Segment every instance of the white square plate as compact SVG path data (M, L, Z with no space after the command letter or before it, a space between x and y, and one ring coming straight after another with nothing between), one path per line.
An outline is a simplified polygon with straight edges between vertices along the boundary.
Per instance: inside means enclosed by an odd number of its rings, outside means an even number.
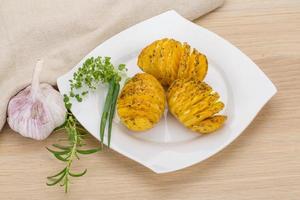
M259 67L237 48L217 35L185 19L174 11L168 11L131 27L114 36L98 46L85 57L68 73L58 78L58 88L63 95L69 92L69 80L77 69L88 57L107 56L111 57L114 64L127 64L129 77L140 71L136 63L139 52L147 45L155 40L167 37L186 42L207 56L209 64L208 74L205 79L220 95L225 105L224 113L229 117L226 123L218 132L207 135L200 135L185 128L167 112L162 120L152 129L146 132L140 133L131 132L119 123L118 116L114 121L111 145L112 149L138 162L157 173L169 172L181 169L202 161L223 149L241 134L268 100L276 93L276 88ZM73 100L72 112L84 127L95 137L99 140L99 131L102 109L107 88L101 85L95 92L91 93L80 104Z

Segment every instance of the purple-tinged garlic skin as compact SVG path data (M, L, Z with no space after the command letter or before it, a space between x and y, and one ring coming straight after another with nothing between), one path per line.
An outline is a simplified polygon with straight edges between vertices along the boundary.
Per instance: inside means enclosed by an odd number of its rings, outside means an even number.
M8 116L7 120L10 127L15 131L19 133L23 136L38 140L42 140L48 137L55 128L63 124L65 120L66 113L67 111L64 104L62 95L50 85L45 83L39 84L38 77L41 70L42 65L42 61L38 61L34 74L32 84L21 91L14 97L10 101L8 105Z

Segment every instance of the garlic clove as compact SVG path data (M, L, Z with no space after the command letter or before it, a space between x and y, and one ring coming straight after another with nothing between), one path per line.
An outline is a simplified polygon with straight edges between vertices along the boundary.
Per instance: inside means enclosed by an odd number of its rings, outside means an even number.
M42 140L48 137L54 129L64 123L67 110L66 109L64 104L62 95L50 85L46 83L39 84L39 75L42 69L43 61L39 60L36 65L33 76L32 84L21 91L14 97L10 101L8 105L8 116L7 120L10 127L15 131L26 137L38 140Z

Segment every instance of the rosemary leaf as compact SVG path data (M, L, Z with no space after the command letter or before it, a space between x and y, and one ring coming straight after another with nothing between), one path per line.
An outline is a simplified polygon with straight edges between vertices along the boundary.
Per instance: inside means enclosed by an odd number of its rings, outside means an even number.
M58 173L54 175L46 177L48 178L46 179L50 179L56 177L60 175L66 171L66 167Z
M72 147L70 146L65 146L57 144L52 144L52 146L62 150L68 150Z
M66 172L65 172L63 173L62 173L60 177L57 179L53 179L55 180L51 183L45 183L49 186L53 186L60 182L66 175Z
M76 151L80 154L90 154L95 153L101 150L102 149L98 148L96 149L82 150L77 149Z
M83 172L79 173L75 174L77 173L71 173L69 170L69 175L73 177L79 177L84 175L87 171L87 170L86 168Z

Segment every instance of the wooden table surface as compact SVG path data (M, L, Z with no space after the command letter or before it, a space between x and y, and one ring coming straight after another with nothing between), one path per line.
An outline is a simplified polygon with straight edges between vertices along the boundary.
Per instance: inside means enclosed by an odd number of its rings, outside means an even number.
M44 148L57 140L61 133L54 134L45 141L39 142L24 138L10 131L7 125L0 135L0 199L84 199L88 200L93 199L152 199L183 199L187 200L198 199L230 200L235 199L277 199L300 200L300 71L300 0L227 0L223 7L197 20L196 23L207 28L223 37L231 42L252 58L268 76L278 88L278 93L262 110L243 134L228 147L216 155L201 163L177 172L159 175L113 151L88 156L84 158L76 165L76 169L88 168L88 172L84 177L74 180L69 193L65 195L61 187L49 187L45 186L46 177L62 167L61 163L54 159ZM90 137L87 142L93 147L97 146L97 141Z

